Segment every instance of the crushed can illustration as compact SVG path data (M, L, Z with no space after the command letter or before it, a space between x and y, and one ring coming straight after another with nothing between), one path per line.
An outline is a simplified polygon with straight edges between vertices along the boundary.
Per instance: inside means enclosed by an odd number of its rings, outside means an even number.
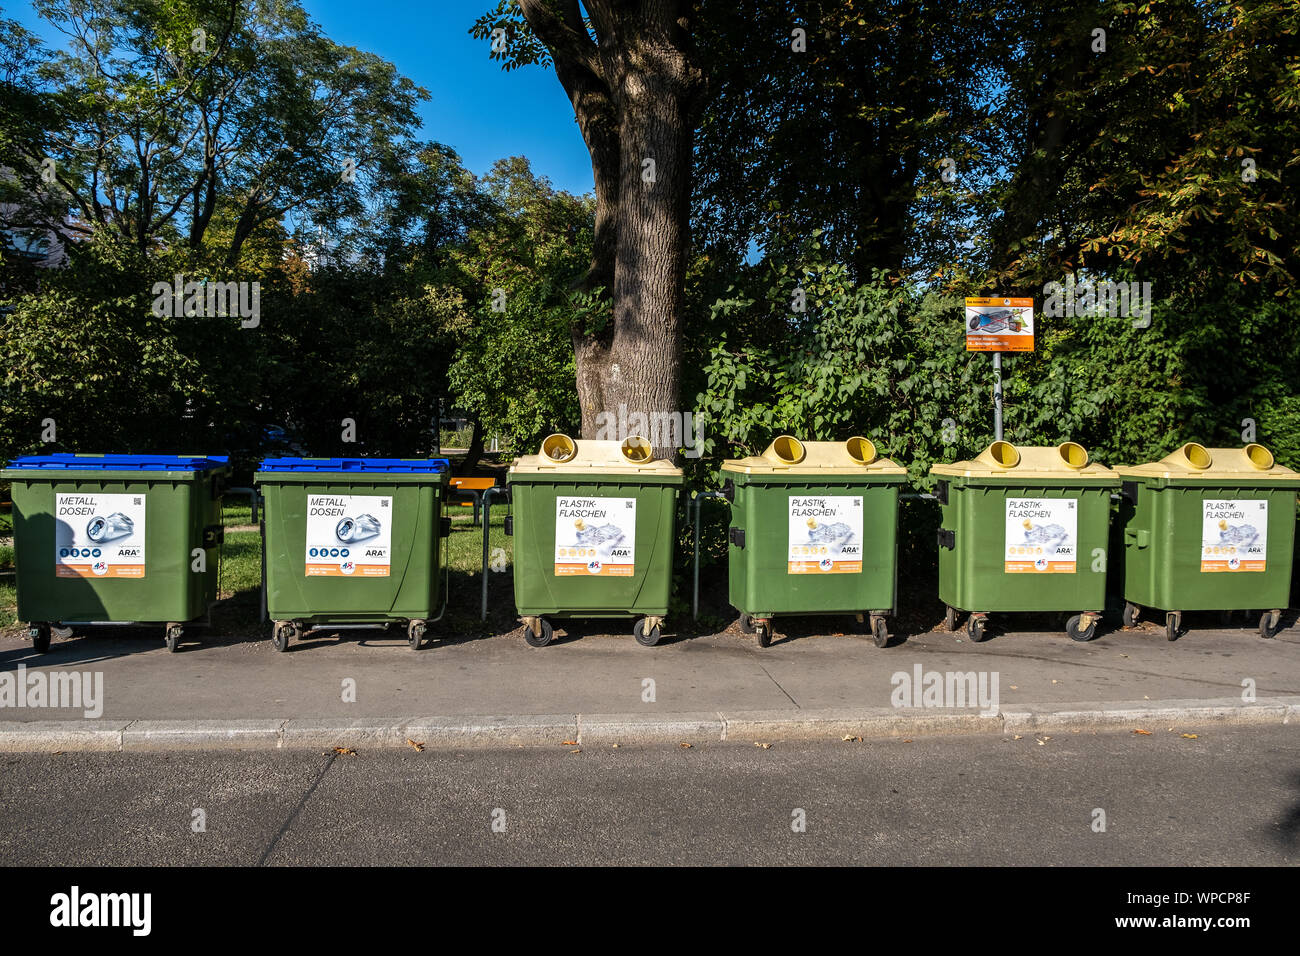
M370 514L363 514L353 518L346 517L339 521L336 527L336 537L341 541L347 543L354 543L364 541L379 536L381 532L381 525L379 520Z
M130 536L134 529L134 523L130 518L120 512L116 512L107 516L96 516L87 524L87 534L91 541L98 543L105 543Z

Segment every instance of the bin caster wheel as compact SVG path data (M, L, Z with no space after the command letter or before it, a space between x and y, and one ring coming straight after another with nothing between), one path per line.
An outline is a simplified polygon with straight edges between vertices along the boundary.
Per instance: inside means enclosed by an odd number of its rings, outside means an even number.
M759 647L765 648L770 647L773 634L773 627L770 620L754 621L754 631L757 635Z
M1181 631L1181 612L1169 612L1166 616L1166 635L1167 641L1172 642L1179 638Z
M292 640L301 638L301 630L295 623L286 621L276 621L273 627L272 646L276 652L285 652Z
M955 632L958 628L957 619L958 615L958 611L951 606L945 605L945 616L944 621L947 632Z
M175 623L170 623L166 626L165 635L165 641L167 649L171 654L177 651L183 632L183 628L181 624Z
M410 620L407 629L409 647L413 650L419 650L423 643L427 628L426 623L422 620Z
M547 646L553 640L553 628L550 622L543 618L535 618L535 625L529 621L525 621L524 637L526 642L529 646L538 648Z
M978 615L972 614L967 623L967 632L969 639L976 643L982 642L987 639L988 635L986 627L987 618Z
M29 636L32 641L34 652L42 654L48 652L51 640L51 628L49 624L44 623L32 625L29 629Z
M883 648L887 646L889 641L889 635L885 618L880 616L872 616L871 623L873 642L877 648Z
M739 620L739 625L742 632L748 634L752 634L756 633L755 622L751 615L747 613L742 613Z
M1141 609L1138 605L1126 601L1122 616L1122 622L1125 627L1132 627L1136 625L1140 617Z
M1277 634L1280 628L1281 618L1281 612L1277 609L1264 612L1260 620L1259 628L1259 632L1262 638L1271 639Z
M1083 615L1074 615L1069 618L1066 625L1067 634L1073 641L1084 642L1091 641L1096 636L1097 624L1096 618L1090 619L1086 627L1082 627Z
M655 623L647 628L647 624L652 620L649 618L640 618L633 625L633 635L639 644L646 647L653 647L661 640L661 629L659 624ZM759 626L756 621L756 627Z

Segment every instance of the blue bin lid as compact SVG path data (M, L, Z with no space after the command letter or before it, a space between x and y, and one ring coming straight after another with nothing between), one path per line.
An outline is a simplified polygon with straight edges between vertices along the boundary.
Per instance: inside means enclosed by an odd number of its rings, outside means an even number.
M258 468L259 472L338 473L384 473L397 474L446 473L450 467L450 459L344 458L316 458L280 457L264 459Z
M66 453L47 455L22 456L10 462L5 468L16 470L49 471L201 471L228 466L229 456L186 456L113 454L97 455Z

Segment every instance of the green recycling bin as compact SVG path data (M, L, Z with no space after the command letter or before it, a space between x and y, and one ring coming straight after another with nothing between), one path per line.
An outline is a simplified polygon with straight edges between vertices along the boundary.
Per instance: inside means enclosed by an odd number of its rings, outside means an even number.
M1280 625L1281 612L1289 605L1296 513L1296 496L1300 488L1300 473L1276 464L1272 454L1260 444L1250 444L1242 448L1208 448L1190 442L1159 461L1116 469L1123 480L1120 519L1123 525L1125 625L1135 624L1143 607L1164 610L1167 640L1175 640L1181 632L1181 612L1191 610L1261 610L1259 630L1262 637L1273 638Z
M449 532L449 519L441 518L449 466L448 459L412 459L275 458L263 460L255 476L264 500L264 588L267 614L273 622L273 648L282 652L316 625L367 625L406 622L409 647L420 649L430 623L441 618L440 545Z
M1017 446L998 440L973 460L934 465L930 473L940 478L936 490L942 513L938 553L940 597L947 607L946 625L955 631L958 611L970 611L966 629L973 642L986 639L988 612L1080 612L1067 619L1066 633L1076 641L1092 640L1105 603L1111 493L1119 488L1117 473L1090 461L1086 449L1071 441L1054 447Z
M619 441L579 440L555 433L544 440L539 455L520 457L507 473L513 509L509 519L514 540L514 590L516 606L525 627L525 640L533 648L550 644L554 632L547 617L634 618L633 635L642 646L653 646L660 640L662 622L667 613L672 580L677 494L683 482L683 472L666 460L653 460L651 443L638 436Z
M760 646L770 646L774 614L849 614L872 635L876 647L888 644L886 616L894 613L897 593L897 523L899 486L905 481L907 470L888 459L879 458L871 441L857 436L844 442L804 442L783 434L760 455L721 464L724 492L731 503L728 562L729 600L741 613L741 629L757 635Z
M29 634L38 653L48 651L52 624L162 623L167 649L175 652L183 635L183 624L206 614L217 597L218 548L222 540L221 500L228 474L228 458L211 456L53 454L17 458L0 473L12 486L18 617L30 624Z

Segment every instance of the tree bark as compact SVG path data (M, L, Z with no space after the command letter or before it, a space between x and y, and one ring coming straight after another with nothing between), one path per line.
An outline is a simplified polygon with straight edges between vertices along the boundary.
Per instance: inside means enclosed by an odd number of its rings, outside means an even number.
M601 412L618 417L621 404L629 414L679 411L681 324L689 215L692 140L703 76L692 60L689 31L693 0L588 0L595 40L587 33L577 1L521 0L521 8L532 30L550 50L558 78L568 94L591 157L597 202L595 239L591 266L579 286L588 290L602 286L612 292L611 326L597 331L573 328L577 390L582 412L582 437L595 438ZM676 457L677 447L656 447L658 456Z

